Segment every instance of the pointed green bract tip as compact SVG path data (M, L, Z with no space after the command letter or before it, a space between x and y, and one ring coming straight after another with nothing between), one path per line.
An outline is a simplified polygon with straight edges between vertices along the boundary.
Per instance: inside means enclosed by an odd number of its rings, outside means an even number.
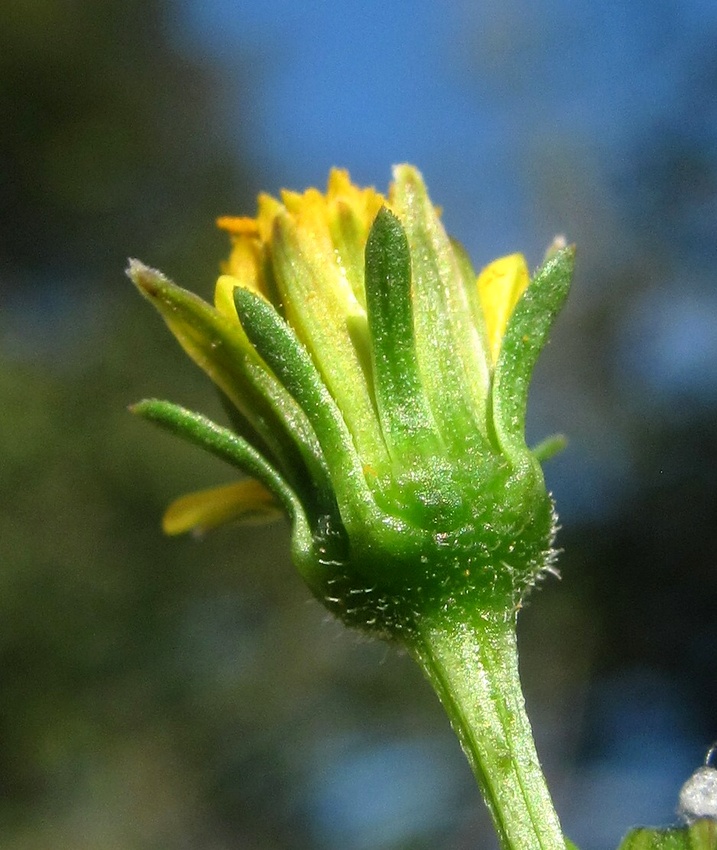
M545 439L531 449L533 456L541 463L547 461L563 451L567 447L568 441L564 434L556 434Z
M493 419L496 433L505 454L517 463L525 451L525 422L530 381L537 360L548 339L549 333L565 301L571 285L574 263L574 246L568 246L554 254L535 274L519 300L507 324L493 380Z
M161 272L146 265L139 260L134 258L130 258L125 273L142 292L148 295L152 295L156 294L158 286L169 281Z

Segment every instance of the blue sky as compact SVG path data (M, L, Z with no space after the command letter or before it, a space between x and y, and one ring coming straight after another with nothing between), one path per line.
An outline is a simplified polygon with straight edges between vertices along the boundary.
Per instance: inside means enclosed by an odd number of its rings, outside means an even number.
M321 185L330 165L347 166L357 181L386 186L390 163L409 160L422 169L435 198L444 206L447 223L479 262L522 245L537 263L549 230L569 230L570 220L535 225L531 171L541 150L552 143L585 149L587 157L607 161L637 137L674 115L689 84L692 57L711 48L717 28L717 5L706 0L642 0L633 3L554 0L533 3L517 0L441 3L429 0L369 0L350 2L272 0L262 3L186 0L177 37L222 65L229 91L252 85L252 97L241 97L242 112L229 116L244 154L248 143L258 165L275 184L265 187Z

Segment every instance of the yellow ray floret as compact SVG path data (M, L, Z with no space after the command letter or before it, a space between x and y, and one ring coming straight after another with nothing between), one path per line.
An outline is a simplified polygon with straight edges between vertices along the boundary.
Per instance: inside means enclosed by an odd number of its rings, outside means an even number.
M496 260L487 266L478 277L477 284L482 310L484 315L488 342L492 364L495 365L500 351L502 341L508 321L520 297L528 286L530 274L523 254L517 253Z
M191 531L200 534L226 523L237 521L250 524L258 524L274 520L282 515L282 511L274 496L261 484L253 479L246 479L239 482L194 492L178 498L167 508L162 521L164 532L169 535L176 535Z
M233 291L235 287L240 285L267 298L267 288L264 274L261 244L254 238L236 239L229 260L222 265L224 273L218 278L215 288L214 302L217 310L230 319L237 320L237 316L233 299Z

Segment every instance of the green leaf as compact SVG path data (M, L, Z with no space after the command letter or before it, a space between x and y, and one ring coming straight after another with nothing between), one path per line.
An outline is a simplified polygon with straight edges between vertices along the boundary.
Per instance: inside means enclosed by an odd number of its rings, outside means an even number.
M263 446L270 436L261 425L274 418L266 400L248 374L248 364L261 365L239 325L232 322L210 305L194 294L176 285L159 272L131 259L127 273L140 291L156 308L186 352L211 378L252 426L253 435L252 444L258 440Z
M465 297L470 309L473 324L476 330L483 352L489 352L490 348L488 343L486 326L477 285L478 276L467 252L461 243L456 239L449 237L458 268L462 278ZM486 354L486 363L489 364L490 359Z
M525 451L524 437L525 419L529 384L536 361L547 340L550 329L568 294L574 265L574 248L568 247L558 252L538 271L519 301L508 323L494 374L493 397L493 416L496 434L502 448L508 456L523 456Z
M412 265L415 338L421 379L433 414L445 442L459 458L472 450L482 451L485 447L488 431L486 412L486 401L490 383L489 366L480 330L474 322L474 311L466 292L463 261L458 258L427 193L420 174L412 167L404 165L396 168L391 204L404 226L410 247Z
M663 829L641 828L635 829L629 832L620 845L619 850L717 850L717 821L709 819L703 819L686 826Z
M279 501L292 519L296 520L303 516L303 509L295 493L273 466L246 440L202 415L167 401L152 399L147 399L130 406L130 411L220 458L250 476L259 480Z
M278 215L274 224L272 243L273 269L288 320L297 335L309 351L348 427L362 459L378 471L386 468L388 460L361 354L362 346L356 345L353 336L359 326L355 321L350 331L351 317L364 315L365 311L354 295L350 285L337 261L335 248L324 244L319 233L311 233L297 225L289 215Z
M311 423L327 460L330 477L344 521L349 523L357 506L362 505L365 511L372 512L375 506L364 475L363 466L341 413L307 351L290 326L262 296L238 286L234 292L235 304L239 318L249 339L303 411Z
M376 399L383 432L394 460L407 458L424 450L435 452L441 442L420 379L416 354L411 296L411 261L407 239L400 221L384 207L379 211L368 237L365 254L365 289Z
M245 424L237 430L249 443L275 460L283 475L310 506L315 500L316 488L309 479L326 480L326 467L317 439L305 416L253 348L239 323L231 321L213 307L194 294L176 285L161 274L136 261L131 261L128 274L144 296L157 308L172 332L188 354L209 376L238 411ZM325 493L320 493L318 511L324 511L332 499Z
M131 411L196 445L234 466L263 484L277 499L292 520L292 552L294 562L313 592L321 599L325 591L325 576L317 561L314 551L314 538L302 503L294 491L272 465L244 439L200 414L188 410L170 402L153 399L148 399L133 405Z

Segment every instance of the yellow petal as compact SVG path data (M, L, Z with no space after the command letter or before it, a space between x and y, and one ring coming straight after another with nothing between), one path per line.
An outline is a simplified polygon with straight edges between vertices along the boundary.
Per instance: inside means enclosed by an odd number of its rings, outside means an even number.
M282 515L282 511L276 499L264 486L254 479L246 479L236 483L207 489L184 495L170 504L164 515L162 523L164 532L169 535L176 535L191 531L197 534L201 534L225 523L239 521L251 524L258 524L274 520Z
M234 236L242 236L249 235L256 236L258 233L258 225L256 219L249 217L221 216L216 219L216 224L218 228L226 231Z
M237 316L233 300L233 291L236 286L242 286L267 298L266 284L264 278L261 247L257 240L248 238L240 238L235 241L230 257L227 262L222 265L222 269L225 273L220 276L215 287L214 302L216 309L226 317L237 322Z
M514 308L529 282L529 272L524 256L518 253L495 260L478 275L477 285L485 321L492 363L497 361L506 327Z
M235 287L241 285L238 279L228 274L224 274L219 277L215 286L214 301L216 309L226 317L234 320L238 320L233 300L233 291Z
M261 193L258 198L258 212L256 221L260 240L264 245L270 241L274 220L279 213L283 208L282 204L274 197L265 193Z

